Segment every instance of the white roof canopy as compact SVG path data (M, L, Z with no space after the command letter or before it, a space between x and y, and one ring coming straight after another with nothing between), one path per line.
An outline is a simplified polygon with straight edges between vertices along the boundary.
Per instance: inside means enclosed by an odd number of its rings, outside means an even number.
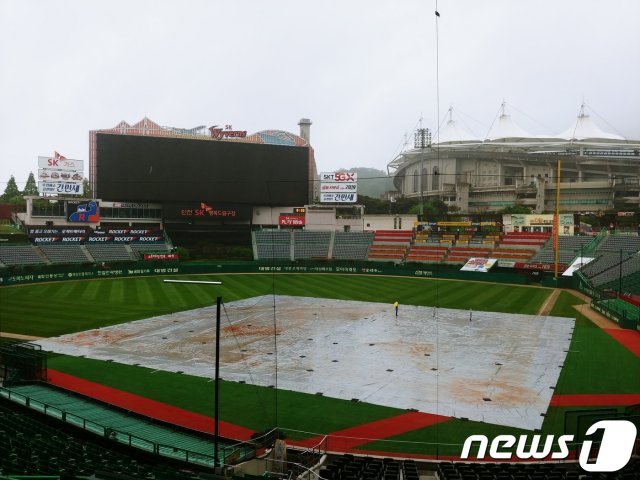
M585 104L583 103L579 114L575 122L566 130L556 136L559 138L570 140L602 139L615 140L626 140L625 138L619 135L605 132L598 127L593 121L589 115L585 113Z
M531 134L520 127L513 121L511 116L506 112L506 103L503 102L500 109L501 113L496 123L494 122L485 140L490 141L509 139L513 141L517 139L528 139L535 138L535 135Z
M463 128L458 121L453 118L453 109L451 106L448 111L449 118L444 126L436 137L436 141L434 143L440 144L449 143L472 142L478 142L480 139Z

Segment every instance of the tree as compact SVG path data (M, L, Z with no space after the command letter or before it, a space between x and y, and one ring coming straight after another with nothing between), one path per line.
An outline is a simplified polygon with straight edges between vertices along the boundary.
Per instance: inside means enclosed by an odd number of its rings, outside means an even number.
M92 190L90 186L89 180L85 177L83 180L82 187L82 196L85 198L93 198L93 194Z
M39 194L37 186L33 172L31 172L28 178L24 189L22 193L25 196L39 196Z
M510 206L506 207L498 212L500 214L530 214L531 212L531 208L523 205L512 205L514 206Z
M8 202L16 196L20 196L20 192L16 183L15 179L12 174L6 186L4 193L0 198L5 202Z

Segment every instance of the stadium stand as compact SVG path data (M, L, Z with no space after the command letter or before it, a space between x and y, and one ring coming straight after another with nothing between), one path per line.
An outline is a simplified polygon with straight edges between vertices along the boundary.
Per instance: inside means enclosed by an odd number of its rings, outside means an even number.
M456 263L465 263L470 258L475 257L479 257L484 258L490 256L491 249L487 249L467 247L456 247L450 249L447 255L444 259L445 262Z
M329 255L330 242L332 237L331 232L311 231L293 231L294 259L312 259L316 258L321 259L327 259Z
M406 261L423 262L440 262L448 252L448 248L437 245L412 244L406 256Z
M46 257L53 263L83 263L94 262L94 260L83 246L79 244L69 244L65 245L43 245L39 247Z
M399 262L403 261L413 239L413 230L375 230L374 235L373 242L369 250L368 259L376 261L390 261Z
M60 429L15 409L14 407L0 403L0 475L49 476L46 478L75 478L92 476L92 478L160 478L164 475L168 478L199 478L196 472L142 460L138 455L136 458L109 447L103 442L94 442L86 438L73 435L69 429Z
M491 253L491 257L494 258L512 260L522 262L529 262L533 256L537 251L524 248L505 248L499 247L494 249Z
M274 230L272 231L265 231L253 232L253 238L257 260L270 259L291 259L291 233L288 231L280 231Z
M483 480L563 480L594 479L625 480L637 480L640 476L637 468L640 463L636 458L622 471L605 476L600 474L589 474L581 469L577 463L480 463L442 462L437 464L437 479L442 480L478 479Z
M167 244L149 244L137 243L133 243L129 245L131 249L138 259L142 259L144 254L159 254L170 253L171 249Z
M370 246L373 240L373 234L369 232L335 232L332 255L333 259L366 260Z
M499 241L500 246L504 248L519 248L539 250L550 238L551 234L549 233L540 233L518 232L508 232L501 238L497 237L495 241Z
M45 264L47 261L41 254L37 248L31 245L5 245L0 248L0 259L6 266L29 265Z
M559 263L568 264L580 253L581 248L591 242L593 238L586 236L559 236L558 239L559 259ZM555 260L555 253L553 249L553 239L548 239L543 248L534 255L531 260L532 262L545 263L553 263Z
M614 266L595 275L590 278L592 285L605 289L611 287L616 290L621 278L623 279L640 272L640 257L632 256L623 259L622 263L617 262Z
M90 244L85 247L96 262L125 261L134 261L137 259L131 250L124 244L110 244L105 243L101 244Z
M415 462L410 460L402 461L386 458L357 457L347 454L342 456L335 458L321 468L319 474L320 478L326 480L400 480L403 478L406 480L416 480L419 478Z
M628 253L637 253L640 249L640 237L636 236L607 235L596 249L599 252L615 252L619 253L620 251Z

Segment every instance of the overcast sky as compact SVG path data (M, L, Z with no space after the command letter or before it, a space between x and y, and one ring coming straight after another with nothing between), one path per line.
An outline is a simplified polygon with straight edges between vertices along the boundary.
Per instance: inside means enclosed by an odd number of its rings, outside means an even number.
M462 126L484 138L504 98L516 123L533 133L557 133L571 126L584 99L596 123L604 130L640 140L640 0L439 0L439 95L436 86L436 0L271 0L102 0L0 0L0 194L12 173L21 188L31 171L37 174L37 157L59 152L69 158L88 160L88 131L113 127L122 120L132 124L146 116L161 125L187 128L227 124L250 133L272 128L298 133L300 117L312 119L311 136L319 171L358 166L385 169L423 116L423 126L434 129L452 105Z

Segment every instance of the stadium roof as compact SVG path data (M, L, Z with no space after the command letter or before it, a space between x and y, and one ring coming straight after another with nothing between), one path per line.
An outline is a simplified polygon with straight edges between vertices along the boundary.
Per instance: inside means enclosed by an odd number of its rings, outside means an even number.
M579 114L575 122L566 130L558 135L558 138L570 140L585 140L589 139L608 140L626 140L624 137L619 135L605 132L598 127L593 121L589 115L585 113L585 104L583 103Z
M486 141L507 140L516 141L519 139L527 139L536 138L536 136L526 131L516 124L506 110L506 103L503 102L500 110L501 112L497 122L494 122L490 130L485 139Z
M199 126L191 128L182 128L162 126L144 116L143 119L132 125L124 121L119 122L116 126L110 129L104 129L93 131L93 133L110 133L128 135L136 135L160 137L194 138L220 141L221 139L217 138L213 138L205 126ZM224 141L253 143L290 146L308 146L309 142L300 136L292 133L281 130L265 130L252 134L222 139Z
M440 144L451 143L474 142L481 141L478 137L470 133L462 127L460 125L458 121L453 118L453 109L451 106L448 111L449 118L444 127L439 131L436 143Z

